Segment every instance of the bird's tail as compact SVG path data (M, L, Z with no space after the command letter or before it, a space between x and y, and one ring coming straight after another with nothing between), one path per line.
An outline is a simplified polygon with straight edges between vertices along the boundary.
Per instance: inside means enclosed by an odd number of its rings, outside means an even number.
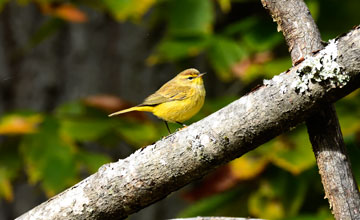
M133 107L119 111L113 113L109 115L108 116L110 117L133 111L139 111L152 112L152 111L154 107L152 106L135 106Z

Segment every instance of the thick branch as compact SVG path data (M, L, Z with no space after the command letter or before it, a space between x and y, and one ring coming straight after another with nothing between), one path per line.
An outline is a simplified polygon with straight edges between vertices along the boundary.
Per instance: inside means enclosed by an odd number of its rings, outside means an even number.
M336 219L360 219L360 196L355 179L352 174L350 162L346 152L340 127L333 104L324 104L318 112L314 113L306 123L320 173L324 187L326 196L329 200L330 206ZM264 7L268 9L279 26L283 33L288 44L293 63L306 56L312 55L312 52L322 49L320 34L317 27L310 14L303 0L262 0Z
M184 218L168 219L169 220L262 220L262 219L246 218L241 218L225 217L196 217L194 218Z
M347 155L342 135L340 130L340 126L336 114L335 109L330 108L325 109L309 118L312 122L308 128L309 134L311 134L310 139L313 146L318 165L326 195L333 210L333 213L336 219L360 219L360 198L357 184L351 171L350 162ZM319 117L317 116L320 114L324 114ZM332 127L332 129L327 129L328 127Z
M287 73L281 74L266 82L266 85L234 102L200 121L153 144L132 154L127 158L114 163L105 165L96 173L60 194L41 204L18 218L19 219L118 219L123 218L165 197L173 191L203 176L215 168L240 156L295 126L305 120L316 109L323 103L333 102L348 94L360 86L360 61L358 55L360 51L360 29L355 29L349 34L339 39L338 48L332 48L338 53L339 63L349 75L349 82L340 84L334 87L323 86L318 83L308 82L308 90L302 94L295 90L300 79L299 74L305 69L309 68L306 62L300 64ZM350 40L352 50L346 49Z
M322 49L321 39L319 31L305 3L301 0L260 0L265 8L268 9L273 19L278 25L278 31L282 31L286 41L289 47L289 50L293 63L295 63L309 55L313 52Z

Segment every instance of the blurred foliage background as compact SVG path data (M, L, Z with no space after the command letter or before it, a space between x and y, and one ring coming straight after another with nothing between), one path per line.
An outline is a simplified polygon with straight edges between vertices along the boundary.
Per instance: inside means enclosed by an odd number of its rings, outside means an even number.
M86 1L26 0L9 1L4 0L0 2L0 180L0 219L12 219L93 173L103 164L123 158L140 147L149 145L168 133L161 122L148 114L133 113L109 119L106 114L138 103L183 69L193 67L208 73L205 78L207 97L204 107L188 124L207 116L250 91L265 78L270 78L292 66L282 34L276 31L276 25L258 0L123 0ZM274 219L332 219L327 200L323 199L324 195L305 125L301 125L288 133L280 136L249 153L235 160L166 199L133 215L128 219L162 219L172 217L210 216L232 216ZM307 3L325 41L349 30L360 22L360 0L308 0ZM356 179L360 182L360 164L357 159L360 155L360 98L357 91L338 102L336 107ZM171 130L179 127L171 124Z

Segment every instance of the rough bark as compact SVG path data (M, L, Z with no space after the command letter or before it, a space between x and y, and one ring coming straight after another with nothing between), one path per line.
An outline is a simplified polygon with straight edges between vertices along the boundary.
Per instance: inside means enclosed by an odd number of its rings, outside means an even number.
M312 122L312 126L308 126L311 142L313 146L318 165L326 195L328 199L334 215L336 219L360 219L360 203L358 187L351 171L350 162L348 157L346 151L338 120L334 109L329 108L325 109L309 118ZM323 129L326 128L331 127L335 129ZM320 118L318 114L323 114ZM334 145L337 148L334 150Z
M360 219L360 196L357 185L352 173L349 159L346 152L340 127L333 104L324 104L318 112L314 113L306 123L308 130L310 140L312 144L325 192L325 197L329 199L330 206L336 219ZM322 49L320 33L308 9L303 0L289 0L291 1L279 0L274 1L266 0L262 0L264 7L268 9L273 18L278 24L279 30L282 30L286 41L288 45L292 60L294 64L306 56L310 56L315 51Z
M302 122L324 103L336 101L360 86L360 61L359 57L360 49L360 29L356 28L333 45L339 59L338 63L349 76L349 81L341 83L337 86L330 86L324 81L318 83L308 82L306 91L299 92L297 86L301 79L298 74L311 66L305 61L291 69L288 73L283 73L266 82L265 85L198 122L190 126L136 152L123 160L102 166L99 171L74 186L36 207L18 218L23 219L121 219L162 198L183 186L203 176L215 168L242 155ZM320 52L316 57L324 55Z
M293 64L305 58L305 56L311 55L312 52L322 49L321 39L320 34L316 25L305 3L301 0L260 0L265 8L268 9L273 19L278 25L278 31L282 31L285 39L288 45L291 57Z
M248 218L240 218L224 217L196 217L194 218L184 218L168 219L169 220L260 220L262 219Z

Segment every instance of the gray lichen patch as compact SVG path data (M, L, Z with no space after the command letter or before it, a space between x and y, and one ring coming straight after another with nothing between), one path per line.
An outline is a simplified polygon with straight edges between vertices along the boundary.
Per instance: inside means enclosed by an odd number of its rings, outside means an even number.
M337 42L334 40L330 40L328 46L324 49L320 51L318 55L313 57L311 56L307 57L301 64L303 68L299 68L296 72L299 77L299 81L296 81L290 86L301 93L303 93L309 89L309 82L316 82L321 83L325 85L329 88L333 88L337 87L341 88L346 85L350 78L346 73L342 67L337 63Z

